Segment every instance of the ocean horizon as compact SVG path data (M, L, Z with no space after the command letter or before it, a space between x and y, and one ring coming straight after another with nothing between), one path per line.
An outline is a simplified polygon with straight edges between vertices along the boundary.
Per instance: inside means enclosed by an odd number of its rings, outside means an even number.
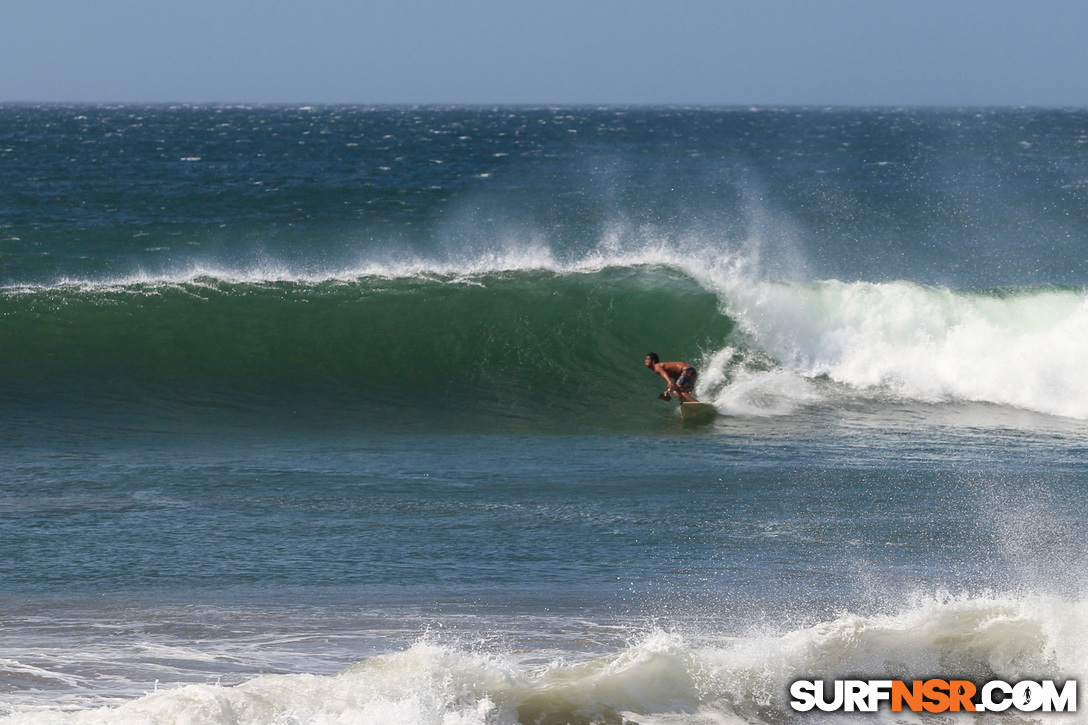
M372 723L376 724L934 722L1015 723L1074 722L1068 713L798 712L789 687L798 680L1081 680L1088 669L1088 513L1079 505L1088 476L1088 111L1079 109L900 109L0 104L0 700L0 723ZM696 397L716 407L713 419L683 420L643 361L649 351L697 367Z

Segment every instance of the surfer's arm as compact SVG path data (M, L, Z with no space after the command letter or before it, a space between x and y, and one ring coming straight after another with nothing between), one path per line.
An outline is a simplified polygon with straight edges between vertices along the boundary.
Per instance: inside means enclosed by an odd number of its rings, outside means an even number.
M666 392L672 392L676 390L674 382L670 376L662 369L655 368L655 371L666 381L667 385Z

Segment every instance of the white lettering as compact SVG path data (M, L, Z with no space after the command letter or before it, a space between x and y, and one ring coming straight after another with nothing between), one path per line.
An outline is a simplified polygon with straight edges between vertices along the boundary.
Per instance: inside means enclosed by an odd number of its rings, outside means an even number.
M834 693L834 698L830 703L826 699L826 681L818 681L819 684L816 705L820 710L827 712L832 712L838 710L842 707L844 699L844 692L843 681L835 680L833 689Z
M975 702L967 694L975 691L975 685L969 681L931 679L921 683L915 680L908 689L905 682L897 680L797 680L790 685L791 707L798 712L808 712L816 708L825 712L843 710L847 712L878 712L882 703L889 702L896 712L905 706L914 711L942 712L946 709L982 712L1003 712L1011 708L1024 712L1077 712L1077 680L1067 680L1059 688L1053 680L1025 680L1012 684L997 679L983 684ZM927 700L916 699L913 694L919 685Z
M1026 712L1031 712L1039 709L1042 705L1042 687L1038 683L1031 681L1022 681L1013 686L1013 700L1014 704L1019 711Z
M981 693L981 698L984 711L1002 712L1008 709L1012 704L1012 698L1013 689L1008 683L998 680L988 682L983 687ZM998 691L1002 694L1002 698L995 701L993 697L994 691Z
M1074 679L1066 681L1060 694L1052 680L1044 680L1042 684L1044 701L1043 711L1075 712L1077 708L1077 683Z
M816 695L815 697L816 686L812 681L798 680L791 685L790 694L794 698L790 703L793 710L801 712L809 712L816 704Z
M869 682L870 689L868 699L868 712L874 712L878 710L881 701L890 701L892 684L892 680L873 680Z
M844 684L844 699L845 709L847 712L862 711L868 711L867 703L868 697L868 686L866 682L861 680L847 680Z

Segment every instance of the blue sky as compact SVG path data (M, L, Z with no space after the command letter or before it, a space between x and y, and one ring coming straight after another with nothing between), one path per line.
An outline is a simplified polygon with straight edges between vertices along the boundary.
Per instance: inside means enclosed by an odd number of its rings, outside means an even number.
M127 102L581 104L1088 106L1088 3L1078 0L661 0L205 0L0 0L0 102Z

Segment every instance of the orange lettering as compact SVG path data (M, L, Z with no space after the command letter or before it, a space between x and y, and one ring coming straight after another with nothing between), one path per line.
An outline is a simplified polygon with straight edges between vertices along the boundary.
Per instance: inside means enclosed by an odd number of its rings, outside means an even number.
M949 709L949 697L946 693L949 689L949 682L939 679L931 679L923 683L922 692L923 696L931 700L923 705L925 711L933 713L939 713L944 712Z
M963 710L969 712L974 712L976 709L971 699L976 693L976 687L972 682L963 680L953 680L949 682L950 702L950 708L952 711L959 712L962 705Z
M917 680L912 681L912 687L909 689L903 681L896 680L892 682L891 701L891 709L895 712L900 712L903 706L903 702L906 701L908 707L913 711L917 712L922 710L923 706L922 687L921 689L922 682Z

